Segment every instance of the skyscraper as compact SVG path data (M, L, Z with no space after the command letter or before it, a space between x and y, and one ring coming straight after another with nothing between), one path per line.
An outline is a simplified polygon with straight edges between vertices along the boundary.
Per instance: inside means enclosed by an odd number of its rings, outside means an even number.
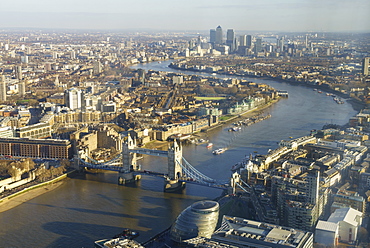
M227 44L230 48L231 53L232 52L234 51L236 46L235 43L235 34L233 29L228 29L227 32L226 46Z
M6 101L6 92L7 94L6 86L5 77L4 75L0 75L0 101Z
M368 76L369 74L369 65L370 57L366 57L363 59L362 68L362 72L364 76Z
M211 29L210 32L210 43L215 44L216 42L216 30L215 29Z
M218 26L216 29L216 37L215 44L223 44L223 34L221 26Z
M247 35L246 38L246 46L249 48L251 48L252 44L252 36L251 35Z
M247 36L245 35L241 35L239 38L239 45L242 46L247 46Z
M25 87L25 82L24 80L20 80L18 84L18 92L20 96L24 96L25 94L25 90L26 92Z
M284 37L280 37L282 38L278 39L277 44L277 52L283 52L284 50Z
M16 79L21 80L23 76L22 75L22 66L19 65L15 67L15 75Z
M257 38L255 44L255 48L254 46L255 53L261 52L262 50L262 40L261 38Z

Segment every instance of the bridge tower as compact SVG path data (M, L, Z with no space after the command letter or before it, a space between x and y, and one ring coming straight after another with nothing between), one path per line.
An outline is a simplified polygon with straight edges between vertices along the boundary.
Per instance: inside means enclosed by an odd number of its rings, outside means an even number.
M173 145L168 150L168 177L165 181L165 184L164 191L168 192L172 192L182 190L185 186L185 182L179 182L179 180L183 173L182 172L181 164L182 162L182 148L180 142L179 144L177 140L174 140Z
M134 149L136 146L136 140L131 137L131 135L128 135L124 140L124 142L122 148L122 160L123 164L122 169L119 173L118 183L122 185L123 184L129 183L139 179L141 178L138 174L135 178L135 175L133 174L133 170L137 170L138 165L137 164L137 158L136 153L132 153L131 154L130 149Z

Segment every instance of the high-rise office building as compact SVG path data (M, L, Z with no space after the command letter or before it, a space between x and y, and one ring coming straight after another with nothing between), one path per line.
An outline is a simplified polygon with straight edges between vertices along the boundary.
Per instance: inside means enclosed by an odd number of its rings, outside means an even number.
M247 35L246 38L246 46L249 48L251 48L252 44L252 36L251 35Z
M362 73L364 76L368 76L369 74L369 65L370 57L366 57L363 59L362 68Z
M5 89L7 89L5 80L5 76L4 75L0 75L0 101L6 101L6 96L7 90Z
M210 32L210 43L215 44L216 42L216 30L215 29L211 29Z
M239 36L239 46L247 46L247 36L246 35L243 35Z
M277 52L283 52L284 50L284 44L285 46L284 41L284 37L281 37L281 38L277 40Z
M215 44L223 44L223 32L221 26L218 26L216 29L216 39Z
M307 34L305 37L305 47L308 48L309 47L308 36Z
M261 52L262 50L262 40L261 38L257 38L255 44L254 49L255 53Z
M227 44L230 48L231 53L232 52L234 51L236 47L235 34L233 29L228 29L227 31L226 42L226 46Z

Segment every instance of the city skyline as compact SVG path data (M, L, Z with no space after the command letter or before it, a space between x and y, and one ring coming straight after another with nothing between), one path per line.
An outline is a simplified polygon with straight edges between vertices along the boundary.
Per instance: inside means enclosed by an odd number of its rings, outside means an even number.
M112 30L116 29L123 30L127 29L164 30L206 30L221 25L224 30L231 28L235 30L258 31L279 31L294 32L298 31L309 32L365 32L370 31L370 17L367 13L370 9L370 2L366 0L342 1L326 0L322 1L314 0L297 1L293 0L278 0L248 1L236 0L229 4L219 0L213 1L205 0L194 2L175 2L167 0L157 1L141 0L133 2L125 0L121 1L117 0L95 1L81 0L77 1L67 0L62 2L41 0L15 0L0 2L0 28L45 28L68 29L99 29Z

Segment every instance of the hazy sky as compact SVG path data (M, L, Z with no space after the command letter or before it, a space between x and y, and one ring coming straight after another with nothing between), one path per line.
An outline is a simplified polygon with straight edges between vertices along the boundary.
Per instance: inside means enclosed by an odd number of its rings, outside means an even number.
M370 31L370 0L228 0L125 0L0 0L0 28L18 27L45 28L101 29L154 29L177 30L208 30L220 25L225 29L232 28L236 30L275 31Z

